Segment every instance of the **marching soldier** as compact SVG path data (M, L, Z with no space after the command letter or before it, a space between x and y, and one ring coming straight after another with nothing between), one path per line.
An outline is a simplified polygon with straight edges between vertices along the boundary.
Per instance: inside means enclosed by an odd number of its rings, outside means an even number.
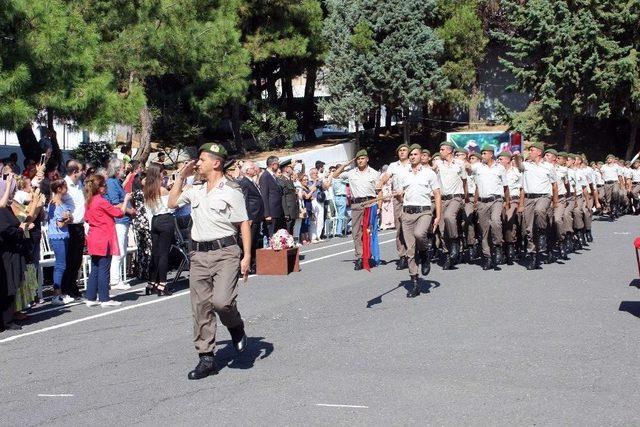
M407 293L407 297L412 298L420 294L417 263L421 263L421 272L424 277L430 272L429 243L428 233L435 232L440 220L441 207L439 179L432 169L421 164L422 148L417 144L413 144L410 148L410 170L402 175L398 185L404 201L402 218L404 239L407 244L407 252L409 272L413 288ZM432 194L435 199L435 216L434 216L431 200Z
M216 313L220 318L221 323L228 328L235 348L238 353L245 350L247 341L243 322L236 305L238 279L241 274L246 282L251 260L251 232L243 195L238 184L225 178L223 168L227 155L225 148L219 144L207 143L200 148L198 162L188 161L179 172L169 195L168 206L173 209L190 203L193 222L190 276L190 290L192 311L194 322L194 343L200 358L198 365L188 374L188 378L194 380L217 374L214 352L216 337ZM202 184L196 185L182 192L184 182L194 172L194 165L203 180ZM242 237L242 250L238 244L238 230Z
M478 197L477 207L478 221L482 239L483 263L482 270L488 270L502 263L503 259L502 249L503 241L502 214L510 205L509 188L505 168L499 163L495 162L494 155L496 147L486 143L481 149L481 155L482 161L467 165L467 169L475 179ZM491 233L491 242L488 240ZM493 246L493 255L491 250Z
M498 160L505 169L506 177L509 188L509 205L505 207L504 218L504 238L506 245L506 261L509 266L514 263L518 238L522 234L519 232L522 221L522 214L519 208L521 198L524 197L522 185L522 174L517 168L512 165L512 154L507 151L502 151L498 156Z
M442 211L442 219L439 229L443 242L442 248L446 255L443 269L452 269L458 259L460 251L458 220L463 211L464 203L468 200L467 191L467 175L464 163L454 158L454 150L455 146L452 142L446 141L440 144L440 158L433 160L432 164L440 179L441 187Z
M602 213L610 215L611 220L614 220L617 215L617 206L619 190L622 177L618 166L615 161L615 155L609 154L606 158L606 163L600 169L604 183L604 197L605 205Z
M558 153L556 149L549 148L545 150L544 160L552 165L555 169L557 180L558 198L558 202L554 208L550 207L549 216L550 223L549 236L550 242L553 242L558 248L562 259L567 259L564 245L565 231L564 218L566 207L566 196L567 192L565 184L567 177L567 169L558 165ZM548 252L547 259L551 261L552 246L550 243L547 248Z
M375 199L380 192L379 179L379 173L368 165L369 158L367 151L363 149L357 152L356 157L350 161L338 167L333 174L334 179L340 178L348 180L351 192L351 204L352 234L355 250L354 270L361 270L363 267L362 257L363 251L362 234L363 235L362 220L364 213L365 203ZM357 165L345 172L345 167L355 161Z
M396 230L396 246L399 258L396 269L401 270L407 268L408 262L406 254L407 246L403 234L401 216L403 211L402 207L403 203L401 197L393 197L394 218L394 222ZM397 194L399 187L399 182L402 174L408 171L411 167L409 161L409 146L406 144L401 144L396 151L398 160L389 164L386 174L392 179L392 192Z
M467 181L467 190L468 196L465 202L462 228L463 234L464 250L467 254L469 262L476 258L478 254L476 237L477 215L476 185L474 177L468 176ZM467 154L466 150L462 148L457 148L455 152L456 159L466 163L467 161L472 162L480 161L480 156L476 153Z
M547 246L546 236L548 224L548 211L550 203L554 208L557 204L557 188L555 171L552 165L544 161L542 157L544 147L541 142L531 142L529 146L529 153L527 161L523 161L519 155L515 156L516 167L523 173L523 184L525 197L523 221L526 231L528 260L527 269L533 270L539 267L540 255L546 252Z

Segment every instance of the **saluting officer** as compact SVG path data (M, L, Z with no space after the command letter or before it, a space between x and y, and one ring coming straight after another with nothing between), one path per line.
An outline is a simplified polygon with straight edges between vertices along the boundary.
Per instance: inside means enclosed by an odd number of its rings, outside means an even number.
M408 265L406 252L407 246L403 236L401 219L403 202L402 198L397 196L393 198L394 218L394 223L396 230L396 246L399 259L396 268L398 270L405 269ZM391 185L393 193L397 193L399 189L399 182L401 175L410 169L409 156L409 146L404 143L399 145L396 151L398 160L389 164L388 168L385 174L389 176L392 180Z
M410 170L400 176L399 186L403 199L402 227L404 239L407 244L407 252L409 272L413 287L407 294L407 297L412 298L420 295L420 288L418 278L418 262L421 262L421 275L427 275L430 270L430 265L428 241L428 234L435 231L440 220L441 209L440 188L438 177L432 169L421 164L422 148L417 144L412 144L409 149ZM432 226L432 213L431 198L433 194L435 201L435 215Z
M477 162L473 164L467 164L467 169L475 178L478 194L477 215L482 238L482 247L484 258L482 270L488 270L502 263L503 259L502 249L503 241L502 212L509 207L509 189L505 167L493 160L496 147L490 144L485 144L481 149L482 162ZM489 233L491 233L491 245L489 241ZM494 250L492 255L491 246Z
M356 153L356 157L343 165L341 165L333 172L333 178L347 179L351 192L351 204L352 234L355 250L354 270L359 270L363 269L362 260L363 247L362 240L363 229L361 224L365 208L364 203L375 199L380 191L379 182L379 173L374 169L368 166L369 159L367 151L363 149ZM345 167L355 161L357 166L345 172Z
M541 142L531 142L529 146L529 156L527 161L523 161L519 155L515 156L516 167L523 173L523 184L525 196L524 211L524 222L526 231L528 259L527 269L532 270L539 267L540 258L539 254L545 253L547 246L546 234L548 225L548 211L550 203L554 208L557 204L557 194L556 173L552 165L544 161L542 157L544 147Z
M221 323L228 328L237 353L244 351L247 340L242 319L236 305L238 277L242 274L246 282L251 260L251 232L244 200L239 184L224 177L223 166L227 156L226 149L222 145L207 143L199 149L199 158L195 166L203 182L182 192L184 181L194 172L194 161L187 162L180 171L170 192L168 206L173 209L190 203L193 222L190 276L190 290L192 311L194 322L194 343L201 359L195 369L188 373L188 379L201 379L218 373L214 357L216 334L216 314L220 317ZM238 231L241 231L243 252L238 244Z

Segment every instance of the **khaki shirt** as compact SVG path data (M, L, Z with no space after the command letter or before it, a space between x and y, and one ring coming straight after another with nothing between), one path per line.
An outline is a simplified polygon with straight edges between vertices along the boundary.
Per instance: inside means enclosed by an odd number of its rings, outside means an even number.
M440 185L438 177L432 169L420 165L419 169L415 172L411 170L403 174L400 181L400 187L404 190L403 203L406 206L431 206L431 197L434 189L440 189Z
M237 235L238 230L235 224L248 220L244 197L237 183L223 179L218 186L207 192L207 183L196 185L184 191L179 197L177 203L179 207L191 203L191 215L193 220L192 235L193 241L204 242Z
M520 196L520 190L522 189L523 185L522 173L515 167L511 166L506 172L507 182L509 187L510 197L516 197Z
M495 161L491 167L486 164L477 162L471 165L471 169L477 184L478 192L478 196L481 198L485 198L493 196L500 196L504 195L504 186L508 186L505 167Z
M400 184L403 174L408 172L411 170L411 166L410 161L403 165L399 160L389 164L386 173L391 176L392 190L396 191L401 188Z
M542 161L538 164L531 161L526 161L522 163L523 173L523 186L526 194L552 194L552 184L556 182L557 179L554 166L546 161Z
M379 173L368 165L362 172L356 167L344 172L340 176L340 178L346 178L349 184L352 198L373 197L377 196L376 187L379 177Z
M618 181L618 176L623 174L622 173L622 172L618 166L614 164L613 165L605 164L600 168L604 181Z
M632 169L631 172L631 179L633 183L640 183L640 169Z
M435 164L437 165L438 175L440 179L442 194L447 195L464 194L463 179L467 180L467 175L464 163L456 158L450 164L443 160L436 160Z
M568 180L568 168L565 166L556 165L556 170L558 185L558 195L565 195L567 192L565 184Z

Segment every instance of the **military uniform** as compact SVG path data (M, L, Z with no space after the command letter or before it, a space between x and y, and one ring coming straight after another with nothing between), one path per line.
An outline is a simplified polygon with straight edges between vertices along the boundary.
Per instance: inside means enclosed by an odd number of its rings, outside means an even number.
M621 174L619 166L614 162L603 165L600 169L604 183L603 189L604 193L604 205L603 212L614 216L617 210L618 195L620 191L619 177ZM613 157L611 154L606 159Z
M191 232L192 244L190 255L190 276L189 280L191 303L194 326L194 340L196 351L201 355L200 364L189 375L189 379L199 379L211 374L217 373L213 356L216 338L216 313L220 318L221 323L228 328L237 351L242 351L247 343L242 319L236 305L237 289L242 251L238 243L238 231L237 224L248 220L244 198L239 185L235 182L222 177L216 187L208 190L206 182L192 187L181 193L177 200L178 207L190 204L193 223ZM199 150L226 157L226 152L222 147L215 144L206 144Z
M398 270L406 267L406 256L407 247L402 230L402 222L401 218L403 210L403 200L396 197L392 200L394 212L394 225L396 229L396 247L399 257ZM411 169L408 160L404 163L399 160L389 164L388 168L386 173L391 177L391 182L392 192L397 192L400 187L399 183L402 175ZM397 152L402 148L408 148L407 144L401 144L396 151Z

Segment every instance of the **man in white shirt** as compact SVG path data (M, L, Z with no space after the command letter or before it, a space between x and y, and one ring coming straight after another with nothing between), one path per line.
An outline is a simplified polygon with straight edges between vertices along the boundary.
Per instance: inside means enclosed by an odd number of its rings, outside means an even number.
M403 196L403 212L401 217L404 240L407 244L408 267L413 288L407 293L407 297L412 298L420 295L420 287L418 279L418 261L421 265L421 272L424 277L430 272L430 266L428 236L437 229L441 213L440 183L437 176L433 170L421 164L422 149L417 143L408 148L409 153L410 169L400 177L398 184L398 192ZM432 224L433 208L431 202L432 194L435 199L435 214Z
M502 213L509 205L509 188L505 168L499 163L495 162L494 155L496 147L490 144L485 144L481 149L482 162L467 165L467 170L474 177L477 188L478 221L482 238L482 248L484 257L483 270L489 270L503 262L502 248L503 242ZM491 244L488 240L491 232Z
M606 164L600 168L604 182L604 201L603 214L609 214L611 220L614 220L617 215L618 193L619 195L621 183L623 179L620 169L616 163L616 159L614 155L610 154L606 156Z
M464 204L464 211L462 227L463 236L463 240L465 247L463 251L467 253L469 262L478 257L479 251L479 247L476 234L477 222L477 201L475 200L476 190L476 184L473 176L468 176L466 181L467 187L467 192L468 196ZM464 148L457 148L455 151L455 158L460 161L473 163L481 161L480 154L475 152L469 154Z
M526 162L519 156L515 157L516 166L523 174L523 184L525 196L524 213L523 217L528 245L527 250L528 255L527 270L533 270L539 268L541 257L547 250L547 239L546 235L549 222L548 217L549 206L555 207L557 203L557 179L555 171L552 165L544 161L542 157L544 146L541 142L531 142L529 146L529 156Z
M504 238L506 245L506 261L508 265L513 265L516 254L516 245L518 241L518 237L522 235L522 213L520 208L520 204L524 197L522 182L522 174L517 168L512 165L512 154L507 151L503 151L498 155L498 160L506 170L507 183L509 187L509 205L505 207L504 220Z
M386 182L387 176L392 180L391 185L393 193L397 193L399 189L399 183L403 174L411 169L409 161L409 145L402 143L396 150L398 160L389 164L388 168L382 179ZM396 247L399 259L396 268L398 271L408 267L408 261L406 253L407 246L403 236L401 219L403 202L400 197L393 197L394 218L394 222L396 230Z
M85 240L84 222L85 204L85 199L83 189L84 169L83 164L76 160L69 160L66 165L66 170L67 174L64 179L67 184L68 189L66 202L73 207L71 213L73 220L68 225L69 236L68 247L66 254L66 268L62 279L61 288L62 293L70 296L74 298L80 298L81 294L77 286L77 282L79 270L82 265Z
M363 244L362 240L364 229L363 231L362 222L366 205L376 198L381 191L379 184L379 173L374 169L368 166L369 157L366 150L361 150L356 153L356 157L348 162L339 166L333 174L333 178L347 179L351 192L351 202L352 234L355 250L354 270L358 271L363 268L363 263L362 259L363 251ZM356 166L345 172L346 166L356 161ZM377 202L380 206L381 201Z
M444 244L442 248L446 255L443 269L451 269L457 261L460 250L459 233L459 228L458 223L463 213L464 203L468 200L467 185L467 175L464 163L454 158L454 154L455 144L448 141L440 143L440 157L432 162L433 168L440 178L442 199L442 220L439 230L444 241Z
M567 180L568 170L558 164L558 151L552 148L547 148L544 153L544 160L552 165L555 171L557 178L558 202L554 209L550 207L549 215L550 223L548 235L549 242L548 247L549 258L551 258L551 247L556 246L559 250L561 259L568 259L565 249L564 241L565 233L564 215L566 208L566 200L567 190L565 184Z

